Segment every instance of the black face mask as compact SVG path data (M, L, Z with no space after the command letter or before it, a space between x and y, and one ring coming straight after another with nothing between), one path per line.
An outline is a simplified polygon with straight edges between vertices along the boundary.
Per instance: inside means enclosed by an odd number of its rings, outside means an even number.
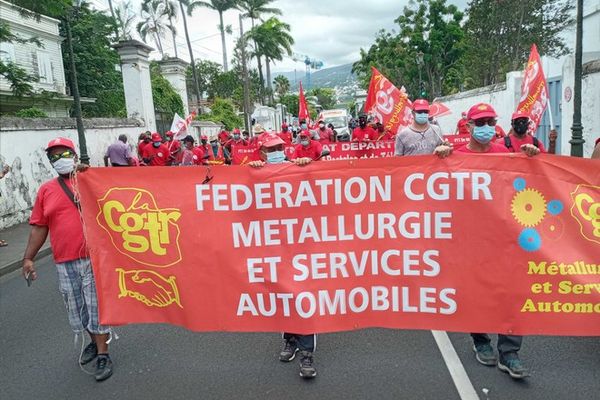
M522 135L526 133L528 129L529 125L529 121L527 120L515 120L512 125L514 130L518 135Z
M202 145L206 145L207 144L207 140L201 140Z
M359 124L361 128L364 128L366 125L366 121L361 119L360 121L359 119Z

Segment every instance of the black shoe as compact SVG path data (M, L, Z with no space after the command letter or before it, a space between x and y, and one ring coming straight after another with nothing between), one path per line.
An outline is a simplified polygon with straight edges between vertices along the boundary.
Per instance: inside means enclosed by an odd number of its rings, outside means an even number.
M313 358L312 352L304 351L300 351L300 376L306 379L310 378L314 378L317 374L317 372L313 364L314 363Z
M508 373L514 379L522 379L530 376L529 371L524 366L518 357L519 356L504 360L501 356L497 365L499 369L503 371Z
M488 343L481 344L475 345L473 347L477 361L482 364L487 366L491 366L496 365L497 359L494 353L492 346Z
M113 365L111 360L108 354L102 354L98 355L95 376L96 381L103 381L107 379L112 376L113 370Z
M92 361L97 357L97 346L95 342L91 342L86 346L81 355L80 360L80 364L83 365L87 364Z
M286 340L284 344L284 346L279 356L279 360L283 362L288 362L292 361L295 357L295 356L298 351L295 341Z

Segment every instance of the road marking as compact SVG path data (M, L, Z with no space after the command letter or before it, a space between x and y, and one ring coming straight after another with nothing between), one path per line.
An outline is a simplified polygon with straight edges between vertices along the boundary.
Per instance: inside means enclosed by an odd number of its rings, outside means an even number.
M440 331L432 330L431 332L449 371L461 399L462 400L479 400L478 395L467 374L446 332L444 331Z

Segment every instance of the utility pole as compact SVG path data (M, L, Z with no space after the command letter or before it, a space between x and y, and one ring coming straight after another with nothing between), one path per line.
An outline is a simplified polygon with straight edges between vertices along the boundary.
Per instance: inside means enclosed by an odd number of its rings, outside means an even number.
M250 132L250 119L250 99L248 74L246 56L246 40L244 37L243 25L242 18L242 14L239 15L241 50L242 64L243 84L244 102L243 100L244 111L244 117L245 131Z
M89 156L87 152L87 148L85 134L82 117L81 103L78 85L72 41L71 24L71 14L73 10L69 10L66 17L65 25L67 37L66 40L69 57L71 84L71 90L74 101L74 111L76 122L80 152L80 161L84 164L89 164Z
M583 0L577 0L576 29L575 67L574 98L574 103L573 124L571 128L572 136L569 142L571 145L571 156L583 157L583 144L585 141L582 134L583 128L581 121L581 109L582 71L582 36L583 14Z

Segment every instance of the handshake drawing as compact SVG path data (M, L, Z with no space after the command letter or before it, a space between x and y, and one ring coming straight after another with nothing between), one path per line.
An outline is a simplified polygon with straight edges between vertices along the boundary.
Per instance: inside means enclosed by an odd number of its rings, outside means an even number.
M131 270L127 271L121 268L115 269L119 274L119 287L120 289L119 298L128 297L134 298L148 306L155 307L166 307L172 304L177 304L180 308L184 308L181 304L175 276L164 277L158 273L148 270Z

